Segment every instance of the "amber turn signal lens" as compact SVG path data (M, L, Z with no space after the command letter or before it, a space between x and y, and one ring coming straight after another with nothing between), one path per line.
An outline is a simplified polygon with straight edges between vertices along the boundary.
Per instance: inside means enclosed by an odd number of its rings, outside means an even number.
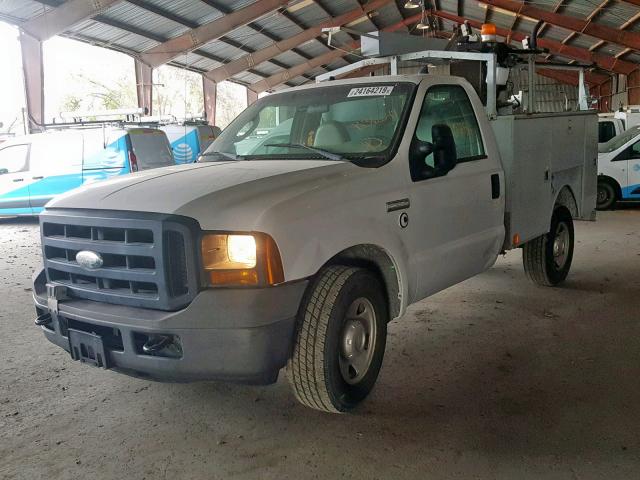
M257 270L253 269L254 270L224 270L218 271L214 270L209 272L209 280L211 285L239 285L243 286L250 285L257 285L259 281Z

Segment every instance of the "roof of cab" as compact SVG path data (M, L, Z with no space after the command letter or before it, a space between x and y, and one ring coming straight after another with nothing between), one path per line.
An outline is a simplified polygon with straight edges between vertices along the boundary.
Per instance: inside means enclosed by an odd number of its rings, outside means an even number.
M462 83L466 81L463 78L449 75L416 74L410 75L389 75L370 77L360 77L335 80L331 80L294 87L276 92L273 94L281 94L289 92L296 91L334 86L354 85L355 86L365 84L369 85L383 83L412 83L416 85L426 79L440 81L443 83L452 83L452 81L458 80Z

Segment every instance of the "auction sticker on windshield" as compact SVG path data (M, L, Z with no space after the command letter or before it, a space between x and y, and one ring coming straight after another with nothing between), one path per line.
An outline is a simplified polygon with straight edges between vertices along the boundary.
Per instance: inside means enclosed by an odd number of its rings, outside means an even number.
M349 91L348 97L355 97L378 96L386 96L391 94L394 88L393 86L368 86L366 87L354 88Z

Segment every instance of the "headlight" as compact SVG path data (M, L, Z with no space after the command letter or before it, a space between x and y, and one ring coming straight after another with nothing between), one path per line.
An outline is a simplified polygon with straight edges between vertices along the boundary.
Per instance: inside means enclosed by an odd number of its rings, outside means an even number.
M209 286L247 286L272 285L284 282L284 275L280 255L274 240L268 235L260 233L250 234L227 234L213 233L202 236L201 249L202 266L206 275L206 280Z
M250 235L229 235L227 238L227 253L230 263L241 264L248 268L252 268L256 266L256 259L257 255L255 238Z

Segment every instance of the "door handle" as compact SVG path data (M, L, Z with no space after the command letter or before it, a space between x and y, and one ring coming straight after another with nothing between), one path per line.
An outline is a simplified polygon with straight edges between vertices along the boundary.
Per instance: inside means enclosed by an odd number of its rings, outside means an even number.
M34 180L39 180L44 178L44 176L35 176L31 178Z
M12 180L14 181L12 182L21 182L25 180L22 178L16 178Z
M406 209L410 208L410 201L407 197L403 199L391 201L386 203L387 211L388 213Z
M494 174L492 175L491 176L491 181L492 199L496 199L500 198L501 193L500 180L499 174Z

